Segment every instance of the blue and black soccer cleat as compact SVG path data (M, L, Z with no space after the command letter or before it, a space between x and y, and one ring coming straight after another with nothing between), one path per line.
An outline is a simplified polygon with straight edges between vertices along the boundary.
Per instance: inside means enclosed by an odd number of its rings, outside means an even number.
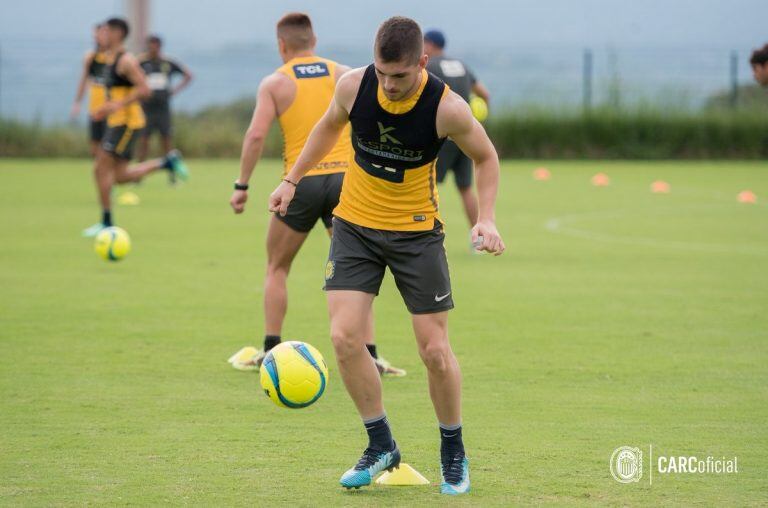
M391 451L383 451L379 449L367 448L356 465L344 473L340 480L341 486L350 489L369 485L377 474L385 470L390 471L399 466L401 458L400 452L396 444Z
M163 163L163 167L170 170L172 176L177 177L184 181L189 180L189 170L182 158L180 150L174 149L169 152L165 157Z
M441 485L441 494L456 495L468 493L470 490L470 484L468 460L463 451L453 455L443 458L441 462L441 474L442 478Z

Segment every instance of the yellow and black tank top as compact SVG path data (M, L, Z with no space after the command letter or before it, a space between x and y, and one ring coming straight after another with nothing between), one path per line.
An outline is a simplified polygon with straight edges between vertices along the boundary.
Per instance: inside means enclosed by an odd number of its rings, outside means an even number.
M89 92L89 103L88 108L89 114L93 115L106 101L106 91L105 86L107 63L106 56L103 52L95 51L92 56L88 68Z
M339 204L334 211L335 215L351 223L375 229L400 231L422 231L432 229L439 217L439 199L436 185L435 166L437 155L445 139L437 137L436 118L439 103L448 90L441 80L423 70L418 91L409 98L401 101L389 101L382 91L372 64L365 71L356 99L349 116L352 130L352 145L354 152L343 185Z
M288 172L295 163L309 136L310 132L326 111L333 97L335 89L335 74L337 62L315 56L292 58L277 70L291 79L296 87L296 95L291 105L279 117L279 123L284 137L284 175ZM347 170L351 151L349 136L349 127L346 127L331 152L306 174L307 176L320 175L343 172Z
M132 92L134 88L133 83L124 76L120 75L117 70L118 64L120 59L125 53L121 52L116 55L112 63L108 65L106 72L106 84L107 96L110 101L122 100ZM133 130L142 129L145 125L145 117L139 101L135 101L107 116L107 122L108 127L120 126L124 125Z

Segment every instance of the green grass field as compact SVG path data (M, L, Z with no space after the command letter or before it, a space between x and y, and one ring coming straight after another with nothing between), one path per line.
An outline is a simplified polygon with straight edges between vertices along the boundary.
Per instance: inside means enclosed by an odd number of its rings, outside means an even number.
M189 504L203 506L422 506L426 505L499 506L542 504L671 505L766 505L768 499L768 207L736 203L736 194L747 187L768 200L768 169L763 163L611 162L551 162L552 181L534 182L530 173L540 162L505 163L496 216L509 250L500 258L470 255L466 227L453 186L443 188L442 203L456 306L450 317L451 338L463 370L465 440L472 463L472 494L457 500L438 495L438 435L407 313L389 277L375 306L379 347L385 357L410 371L406 378L385 380L385 403L404 458L434 483L426 487L381 487L345 492L337 484L340 474L356 461L365 444L365 433L335 369L322 286L328 239L317 227L294 266L289 285L290 305L284 336L309 341L323 352L331 367L329 391L314 407L293 411L277 408L261 393L256 375L233 370L225 360L241 346L261 343L266 198L279 176L277 161L258 167L246 215L234 216L227 205L238 162L193 160L190 184L170 189L159 175L135 189L142 199L140 207L116 206L115 219L132 235L133 251L123 262L110 264L98 258L79 231L98 219L89 161L0 161L0 504L25 506ZM738 475L652 475L645 455L641 482L619 485L609 474L609 456L620 445L637 446L656 455L738 456ZM611 187L595 188L588 181L599 170L612 177ZM649 185L655 179L670 181L669 195L651 195Z

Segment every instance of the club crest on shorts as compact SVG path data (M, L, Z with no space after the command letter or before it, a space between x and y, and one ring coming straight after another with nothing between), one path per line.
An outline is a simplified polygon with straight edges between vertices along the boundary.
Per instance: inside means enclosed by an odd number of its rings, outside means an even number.
M335 263L333 260L329 260L326 265L325 270L325 280L329 280L332 279L335 273Z
M638 447L622 446L613 451L610 461L610 470L611 474L616 481L623 483L639 482L642 477L642 452Z

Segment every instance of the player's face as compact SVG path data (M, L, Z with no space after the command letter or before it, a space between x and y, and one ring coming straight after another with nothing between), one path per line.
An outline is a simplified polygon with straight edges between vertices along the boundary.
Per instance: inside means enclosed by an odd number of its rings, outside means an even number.
M768 63L762 65L756 64L752 66L753 71L753 75L756 82L762 86L768 86Z
M374 64L377 76L380 84L386 97L390 100L395 101L404 99L411 94L418 85L421 72L426 65L426 56L423 56L417 63L401 62L383 62L376 57Z
M109 46L117 46L122 43L124 38L122 30L116 27L112 27L107 25L106 30L106 40Z
M156 42L149 42L147 45L147 49L149 54L155 56L159 54L160 52L160 45Z
M108 28L106 25L102 25L95 29L94 34L94 38L96 45L103 48L108 44Z

